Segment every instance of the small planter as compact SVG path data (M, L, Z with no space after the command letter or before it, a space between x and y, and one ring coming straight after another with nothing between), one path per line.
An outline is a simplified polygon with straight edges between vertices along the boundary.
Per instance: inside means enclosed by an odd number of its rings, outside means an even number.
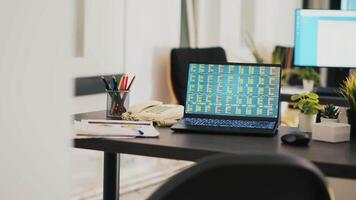
M314 86L314 82L313 80L309 80L303 79L303 89L309 92L313 91Z
M308 115L301 113L299 115L299 125L298 127L301 132L312 132L312 126L316 121L316 115Z
M324 122L322 123L317 123L313 124L312 137L313 140L335 143L340 142L345 142L350 140L350 125L348 124L339 123L331 122Z
M321 117L320 120L322 123L327 122L333 122L338 123L339 121L339 119L332 119Z
M348 109L347 112L348 122L351 126L350 135L351 140L355 140L356 138L356 112L354 110L350 109Z

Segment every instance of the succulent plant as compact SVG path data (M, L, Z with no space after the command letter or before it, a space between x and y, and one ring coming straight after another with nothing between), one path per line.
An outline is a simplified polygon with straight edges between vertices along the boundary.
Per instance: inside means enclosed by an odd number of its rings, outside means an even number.
M333 105L334 104L329 104L324 107L324 108L321 112L321 117L323 117L329 119L337 119L340 113L339 108Z

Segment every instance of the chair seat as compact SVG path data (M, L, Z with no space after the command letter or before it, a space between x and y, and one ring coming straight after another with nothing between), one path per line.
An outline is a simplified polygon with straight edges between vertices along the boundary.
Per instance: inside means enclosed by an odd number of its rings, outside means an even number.
M305 159L276 155L219 155L208 158L185 170L173 177L153 194L149 199L154 200L208 199L231 199L254 200L268 199L279 200L330 200L330 196L327 187L323 174L311 163Z

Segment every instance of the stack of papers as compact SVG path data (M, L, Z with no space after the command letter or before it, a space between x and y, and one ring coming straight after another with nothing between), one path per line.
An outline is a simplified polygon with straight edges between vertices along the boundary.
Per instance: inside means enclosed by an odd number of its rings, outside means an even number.
M76 126L78 126L76 135L80 137L98 137L123 138L146 137L158 137L159 133L154 127L152 122L144 121L135 121L113 120L93 120L87 119L82 121Z

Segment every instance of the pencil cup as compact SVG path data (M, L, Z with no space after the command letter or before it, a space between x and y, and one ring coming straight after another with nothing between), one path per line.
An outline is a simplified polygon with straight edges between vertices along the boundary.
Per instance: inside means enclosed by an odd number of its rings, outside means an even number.
M126 112L129 106L129 91L107 91L107 107L106 114L108 118L114 118L121 119L121 115Z

